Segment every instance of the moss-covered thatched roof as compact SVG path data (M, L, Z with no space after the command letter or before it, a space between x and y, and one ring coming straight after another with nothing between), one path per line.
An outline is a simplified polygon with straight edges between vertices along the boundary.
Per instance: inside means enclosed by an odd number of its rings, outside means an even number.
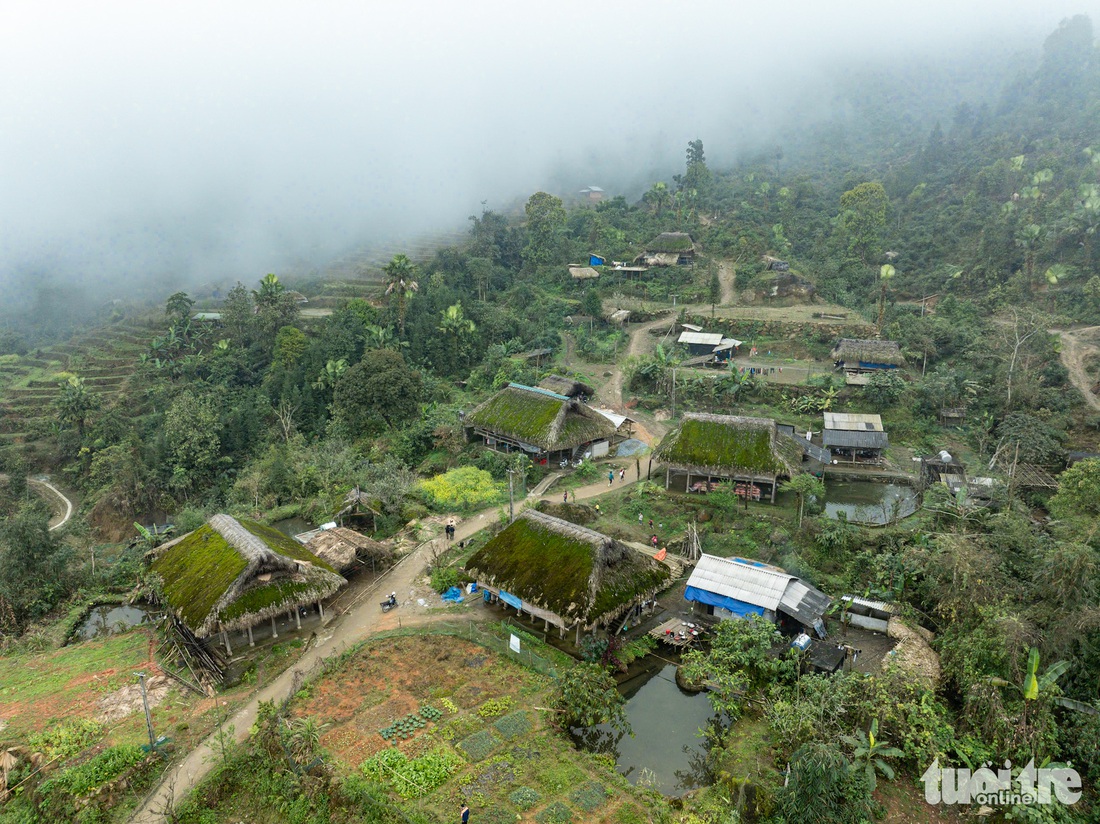
M248 520L238 520L226 515L216 515L202 527L162 546L153 555L149 568L160 577L167 604L198 637L205 637L223 629L234 630L253 625L269 617L329 596L347 582L332 567L309 552L300 544L275 529Z
M645 245L645 251L649 253L683 253L695 251L695 244L690 234L681 232L664 232Z
M540 381L537 388L543 389L571 398L582 396L587 397L593 397L596 393L594 388L578 380L557 375L548 375Z
M889 340L840 339L834 349L832 355L834 360L843 362L847 365L855 366L859 363L878 364L893 366L902 366L905 362L897 342Z
M642 553L593 530L529 509L493 538L470 558L465 568L481 582L506 591L541 609L549 610L562 618L565 626L580 622L586 629L615 619L640 599L649 597L668 585L671 573L667 566Z
M571 449L587 442L612 436L616 430L610 422L583 403L552 391L515 384L509 385L474 409L466 418L466 424L500 436L536 446L546 451Z
M685 415L679 427L666 436L654 453L654 460L677 469L718 476L790 476L796 473L801 463L801 452L791 439L779 436L774 420L760 418L690 413Z

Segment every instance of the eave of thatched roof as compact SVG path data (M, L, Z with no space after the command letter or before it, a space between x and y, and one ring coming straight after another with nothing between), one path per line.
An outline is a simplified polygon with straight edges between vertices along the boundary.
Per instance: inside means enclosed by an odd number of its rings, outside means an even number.
M597 391L592 387L577 380L556 375L548 375L539 382L537 388L544 389L566 397L573 398L580 396L593 397Z
M902 366L905 362L897 342L889 340L840 339L834 348L832 355L834 360L854 365L858 363L877 364L896 366Z
M352 568L360 561L365 558L388 560L393 557L393 550L383 544L343 526L322 531L310 539L306 545L306 549L341 572Z
M473 410L466 418L466 424L497 435L535 446L546 451L569 449L594 440L614 435L614 428L606 419L581 402L548 390L515 384L510 384Z
M754 476L794 476L801 463L801 450L788 438L778 437L776 423L769 419L696 413L686 414L679 427L665 437L653 455L655 460L675 469L719 476L749 475Z
M645 245L646 253L675 253L679 254L696 251L694 240L690 234L681 232L664 232Z
M233 630L253 625L269 617L329 596L346 582L332 567L277 530L251 521L234 519L226 515L215 515L206 525L156 549L150 564L151 570L160 576L167 605L198 637L206 637L222 629Z
M480 582L506 590L538 608L548 610L561 617L566 625L578 623L587 628L616 619L640 599L649 597L668 585L671 573L665 565L644 554L593 530L529 509L492 539L468 560L466 567Z

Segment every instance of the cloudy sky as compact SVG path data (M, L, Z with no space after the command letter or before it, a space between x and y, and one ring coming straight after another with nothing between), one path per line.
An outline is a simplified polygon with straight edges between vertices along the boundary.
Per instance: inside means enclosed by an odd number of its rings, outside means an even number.
M754 138L746 123L774 123L838 66L866 69L983 47L1036 50L1061 18L1087 12L1100 24L1097 0L868 2L690 0L686 2L375 2L62 2L7 0L0 13L0 288L29 273L78 273L81 279L119 284L141 275L165 280L244 278L306 262L318 265L352 247L433 229L459 228L483 200L498 208L539 189L625 184L631 170L677 170L687 140L703 136L712 166L733 162Z

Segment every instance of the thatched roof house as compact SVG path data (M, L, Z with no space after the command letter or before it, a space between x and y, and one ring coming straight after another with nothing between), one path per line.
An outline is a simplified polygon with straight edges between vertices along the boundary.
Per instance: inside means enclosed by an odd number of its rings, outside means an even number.
M840 339L834 348L832 355L836 368L848 371L868 371L897 368L904 365L905 361L897 342L888 340Z
M779 433L775 421L770 419L697 413L687 413L679 426L664 438L654 454L654 460L666 466L666 489L671 485L673 472L685 476L685 491L708 491L721 481L743 482L748 485L737 488L737 492L756 499L761 495L755 484L764 483L770 485L772 502L780 478L789 478L798 473L802 463L802 450L791 438Z
M615 425L581 401L549 390L511 383L465 416L465 426L477 437L483 438L486 445L506 451L520 449L534 456L547 456L556 452L571 452L580 446L612 436L615 432Z
M584 266L572 265L568 267L570 276L575 280L599 279L600 274L597 270L589 266Z
M392 549L366 536L345 527L336 527L321 530L311 536L305 544L307 550L335 569L342 573L358 567L365 561L391 561L394 554Z
M220 514L214 516L203 526L161 546L151 554L150 570L160 576L167 605L197 637L204 638L219 632L250 628L264 620L326 598L347 582L328 564L309 552L297 542L271 527Z
M643 263L648 266L693 265L698 249L690 234L681 232L664 232L646 244L643 252L635 258L635 263Z
M484 588L497 595L505 602L559 627L562 633L568 628L589 630L616 620L637 604L651 597L670 583L671 572L668 567L649 556L595 531L529 508L469 559L465 567Z
M556 375L548 375L540 381L537 387L570 398L586 398L593 397L597 391L591 386L577 380Z

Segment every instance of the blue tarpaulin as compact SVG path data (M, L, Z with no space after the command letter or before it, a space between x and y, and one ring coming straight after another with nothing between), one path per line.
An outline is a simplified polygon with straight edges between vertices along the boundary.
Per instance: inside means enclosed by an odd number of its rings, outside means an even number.
M688 586L685 590L684 599L726 609L738 616L743 617L754 614L759 615L764 615L764 608L738 600L694 587Z
M499 595L499 599L504 603L518 610L522 608L522 602L520 598L504 591L505 590L500 590Z
M463 602L462 590L456 586L452 586L445 591L442 595L442 599L445 601L450 601L455 603L459 603Z

